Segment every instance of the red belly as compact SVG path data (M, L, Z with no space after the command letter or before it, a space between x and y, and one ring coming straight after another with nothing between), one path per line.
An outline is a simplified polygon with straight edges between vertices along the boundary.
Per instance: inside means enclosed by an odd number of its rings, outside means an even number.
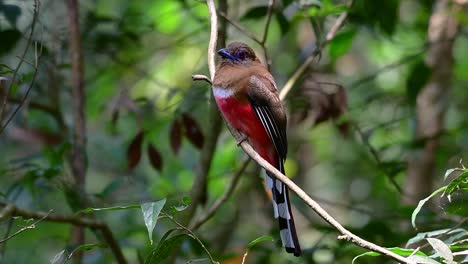
M275 167L277 167L277 156L274 147L263 126L254 111L254 110L249 102L242 103L233 97L228 97L226 98L215 98L219 108L227 120L232 126L243 134L247 136L253 147L262 157Z

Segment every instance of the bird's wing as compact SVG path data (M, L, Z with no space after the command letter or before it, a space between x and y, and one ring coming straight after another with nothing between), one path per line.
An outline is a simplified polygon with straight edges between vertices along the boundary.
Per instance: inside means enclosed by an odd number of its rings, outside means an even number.
M286 126L286 118L284 110L272 77L269 73L266 77L261 77L264 75L252 75L249 81L248 98L258 118L261 122L267 133L278 154L278 164L277 169L284 174L284 160L286 159L287 149ZM301 252L291 208L288 189L283 183L267 172L265 179L266 187L272 192L273 200L274 216L278 219L281 239L284 246L287 252L292 253L296 256L300 256Z
M285 160L287 152L286 123L286 118L281 101L278 96L278 93L276 87L272 78L263 77L258 75L252 75L249 81L248 98L257 116L265 129L279 156L282 162Z

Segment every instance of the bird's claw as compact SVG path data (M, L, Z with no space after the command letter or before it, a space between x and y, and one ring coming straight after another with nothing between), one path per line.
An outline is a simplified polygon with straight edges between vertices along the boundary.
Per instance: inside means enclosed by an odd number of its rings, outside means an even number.
M240 146L242 142L246 141L248 138L246 135L242 135L236 140L237 146Z

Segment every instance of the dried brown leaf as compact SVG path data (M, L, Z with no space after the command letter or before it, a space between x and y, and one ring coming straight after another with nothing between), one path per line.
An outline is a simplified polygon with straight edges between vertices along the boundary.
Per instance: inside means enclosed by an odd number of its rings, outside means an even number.
M137 166L141 158L142 152L142 145L144 136L144 132L140 131L132 140L130 144L127 149L127 157L128 169L132 169Z
M152 167L158 171L161 172L163 163L161 154L153 144L149 144L147 149L148 155L149 160Z
M189 114L185 113L183 115L182 113L183 124L185 129L185 133L187 137L192 144L199 149L203 148L204 141L204 137L200 128L200 127L196 121L196 120L192 118Z

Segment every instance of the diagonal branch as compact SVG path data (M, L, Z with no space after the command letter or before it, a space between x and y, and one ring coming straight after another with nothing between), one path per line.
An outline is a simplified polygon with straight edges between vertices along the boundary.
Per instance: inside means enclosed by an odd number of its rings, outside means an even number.
M288 186L288 188L294 192L313 210L323 219L329 224L339 231L343 235L339 235L338 239L347 240L361 247L384 255L402 263L411 264L415 264L414 262L373 243L365 240L354 234L345 228L337 221L306 193L291 180L266 161L254 150L250 144L244 141L240 145L244 151L246 153L262 167L267 171L275 176L279 180ZM240 134L236 131L230 131L236 139L240 139Z

